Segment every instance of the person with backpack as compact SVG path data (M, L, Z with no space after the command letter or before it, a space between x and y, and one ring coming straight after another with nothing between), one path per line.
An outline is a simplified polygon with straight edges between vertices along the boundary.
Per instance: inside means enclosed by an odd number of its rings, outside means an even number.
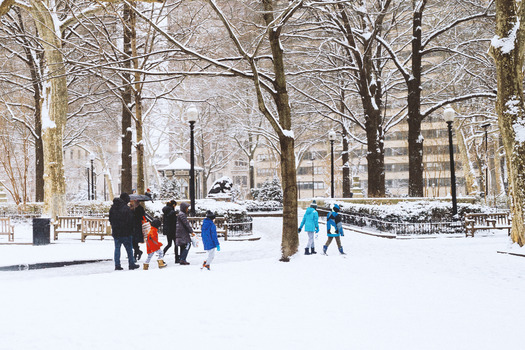
M327 250L333 239L335 238L340 254L346 255L343 250L341 243L340 237L344 235L342 224L342 220L341 215L339 215L340 208L338 204L334 204L331 212L327 216L327 233L328 239L326 243L323 247L323 254L326 255Z
M308 241L307 246L305 249L305 255L309 255L317 253L314 246L314 233L316 234L319 232L318 213L316 210L317 209L317 205L314 199L309 208L307 208L300 225L298 229L298 233L300 233L304 225L305 230L308 235Z
M163 268L167 266L163 260L164 254L162 248L162 243L159 242L158 237L158 228L160 227L161 223L159 219L154 219L151 224L151 227L147 235L146 242L148 256L143 266L144 271L149 269L149 264L154 254L157 253L158 255L158 265L159 269Z

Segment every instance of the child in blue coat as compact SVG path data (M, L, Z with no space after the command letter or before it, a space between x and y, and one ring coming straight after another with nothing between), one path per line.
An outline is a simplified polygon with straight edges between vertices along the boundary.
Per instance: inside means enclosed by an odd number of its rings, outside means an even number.
M316 254L314 246L314 231L316 234L319 232L319 228L317 207L316 201L314 200L304 215L301 223L299 227L298 232L300 233L304 225L305 230L308 235L308 241L307 246L305 249L305 255Z
M204 250L208 251L208 257L204 262L202 268L206 268L210 271L210 265L213 260L215 255L215 250L220 251L220 245L218 241L217 235L216 226L213 221L216 217L214 213L209 210L206 213L206 219L203 220L201 231L201 235L204 246Z
M341 245L340 236L344 236L344 232L343 232L341 215L337 213L341 210L338 204L334 204L331 212L327 216L327 233L328 239L326 243L323 247L323 252L326 256L327 249L331 242L335 238L340 253L345 255L343 248Z

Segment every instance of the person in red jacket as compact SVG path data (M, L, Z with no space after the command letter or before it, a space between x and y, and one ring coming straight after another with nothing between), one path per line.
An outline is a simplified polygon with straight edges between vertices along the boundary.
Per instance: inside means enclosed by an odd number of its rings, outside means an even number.
M163 260L164 253L161 248L163 244L158 241L158 229L161 224L160 220L154 219L151 224L151 228L147 236L146 242L147 250L148 255L143 268L144 270L148 270L151 259L156 252L158 255L158 264L159 268L163 268L167 266Z

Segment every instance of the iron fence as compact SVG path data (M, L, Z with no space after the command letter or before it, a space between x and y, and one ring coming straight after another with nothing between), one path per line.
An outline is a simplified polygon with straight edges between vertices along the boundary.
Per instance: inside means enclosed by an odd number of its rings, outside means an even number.
M380 232L386 232L398 235L420 235L443 234L461 234L465 233L464 226L462 221L440 222L410 223L412 222L398 222L386 221L371 215L359 215L342 213L340 212L341 217L344 224L360 227L368 227L376 230ZM318 208L319 216L325 219L330 211L328 208Z
M253 230L253 219L250 217L245 217L243 222L227 222L226 224L228 228L228 237L236 237L248 235L251 235Z

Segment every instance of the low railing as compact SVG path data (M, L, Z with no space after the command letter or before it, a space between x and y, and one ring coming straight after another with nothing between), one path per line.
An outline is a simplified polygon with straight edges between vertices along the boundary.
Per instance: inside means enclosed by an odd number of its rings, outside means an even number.
M251 235L253 230L253 219L250 217L246 217L244 222L227 222L226 224L228 228L228 235L231 237L238 237L242 236Z
M360 227L368 227L376 230L380 232L386 232L398 235L420 235L443 234L454 234L465 233L462 221L452 222L431 222L421 223L399 222L392 222L365 215L356 215L343 213L339 213L344 224ZM327 214L331 211L327 208L318 208L319 217L326 220Z

